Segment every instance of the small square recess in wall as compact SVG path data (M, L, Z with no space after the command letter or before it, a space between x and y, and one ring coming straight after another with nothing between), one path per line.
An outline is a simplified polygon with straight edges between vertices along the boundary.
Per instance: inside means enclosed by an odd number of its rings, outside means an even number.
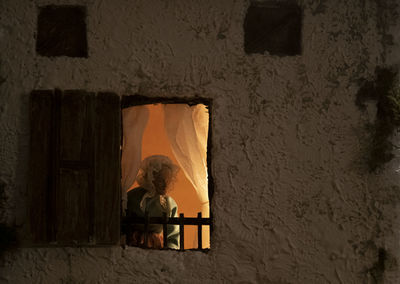
M39 8L39 12L37 26L37 36L36 49L37 53L43 56L58 56L81 57L87 57L86 19L86 8L83 6L45 6Z
M284 56L291 56L301 54L301 37L302 15L301 9L297 4L285 3L257 2L253 1L247 11L244 23L244 46L246 54L258 53L262 54L266 51L273 55Z

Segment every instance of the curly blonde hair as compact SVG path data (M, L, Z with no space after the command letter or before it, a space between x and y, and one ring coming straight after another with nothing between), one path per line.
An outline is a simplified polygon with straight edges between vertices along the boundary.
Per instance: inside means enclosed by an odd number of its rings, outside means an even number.
M148 157L143 160L140 166L138 175L136 180L139 185L147 190L153 196L157 194L161 195L165 195L167 191L169 191L171 186L175 180L177 174L179 170L179 167L173 163L169 157L162 155L153 155Z

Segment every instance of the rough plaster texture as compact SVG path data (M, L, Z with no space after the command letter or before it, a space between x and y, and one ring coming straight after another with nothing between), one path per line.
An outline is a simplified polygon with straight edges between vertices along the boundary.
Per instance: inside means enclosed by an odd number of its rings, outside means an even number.
M133 248L21 248L5 254L0 263L0 282L11 283L147 283L154 282L177 283L373 283L383 274L386 283L400 283L399 219L400 199L398 159L389 164L379 173L369 174L363 160L369 136L365 129L366 122L374 120L373 106L366 112L361 112L354 103L360 82L373 77L375 67L400 63L399 35L393 36L394 46L382 39L397 29L391 8L376 6L383 1L298 0L304 11L302 56L284 57L244 54L242 25L249 2L232 0L208 1L115 0L111 1L1 0L0 6L0 157L1 221L21 227L26 221L24 199L26 194L28 147L28 95L32 89L85 89L93 91L111 90L125 96L137 92L149 96L204 96L213 98L213 174L215 182L215 192L212 205L215 226L210 253L152 251ZM35 54L36 15L38 4L87 4L89 58L46 58ZM379 248L387 254L383 271L379 261ZM385 29L376 24L386 21Z

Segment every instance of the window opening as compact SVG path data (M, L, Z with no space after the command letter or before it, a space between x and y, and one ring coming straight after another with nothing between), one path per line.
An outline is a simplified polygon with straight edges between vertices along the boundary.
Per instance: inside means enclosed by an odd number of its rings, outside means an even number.
M39 7L38 19L37 20L37 33L36 50L39 55L50 57L63 56L88 58L87 43L86 14L86 6L55 5L47 5L49 6Z
M244 49L247 54L263 54L267 51L270 55L285 56L301 55L301 40L302 18L302 12L300 6L294 3L283 1L251 1L249 8L248 8L244 22Z
M210 195L209 187L212 181L209 174L209 159L207 150L209 138L209 102L199 102L146 104L142 104L138 106L126 105L123 98L122 120L123 124L122 166L123 209L127 215L123 217L122 228L128 244L134 244L144 247L161 248L154 243L162 243L164 248L194 249L208 249L210 245L210 228L211 224L209 204ZM132 191L140 189L136 173L142 171L138 169L140 161L155 155L162 155L168 157L174 165L178 165L180 169L172 185L171 189L167 194L177 203L178 211L173 217L171 211L154 213L146 211L143 207L133 215L129 208L134 203L124 205L127 199L127 195L133 196ZM167 235L174 226L179 234L179 247L174 247L167 243L170 240ZM138 230L142 232L148 230L149 234L138 234ZM152 231L159 232L155 240ZM154 201L149 197L141 199Z

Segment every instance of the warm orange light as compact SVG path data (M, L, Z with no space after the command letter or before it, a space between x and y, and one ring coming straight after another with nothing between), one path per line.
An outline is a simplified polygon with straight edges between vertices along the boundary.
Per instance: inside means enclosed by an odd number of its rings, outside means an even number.
M143 135L142 148L142 159L152 155L166 155L177 165L179 165L174 156L164 127L164 115L161 104L156 105L148 105L149 113L149 120ZM178 205L178 213L184 213L185 217L197 217L197 213L201 211L201 204L191 183L186 177L183 171L180 169L172 191L168 193L175 200ZM186 249L197 248L197 227L193 226L185 226L185 233L184 248ZM138 185L135 183L132 188L136 187Z

